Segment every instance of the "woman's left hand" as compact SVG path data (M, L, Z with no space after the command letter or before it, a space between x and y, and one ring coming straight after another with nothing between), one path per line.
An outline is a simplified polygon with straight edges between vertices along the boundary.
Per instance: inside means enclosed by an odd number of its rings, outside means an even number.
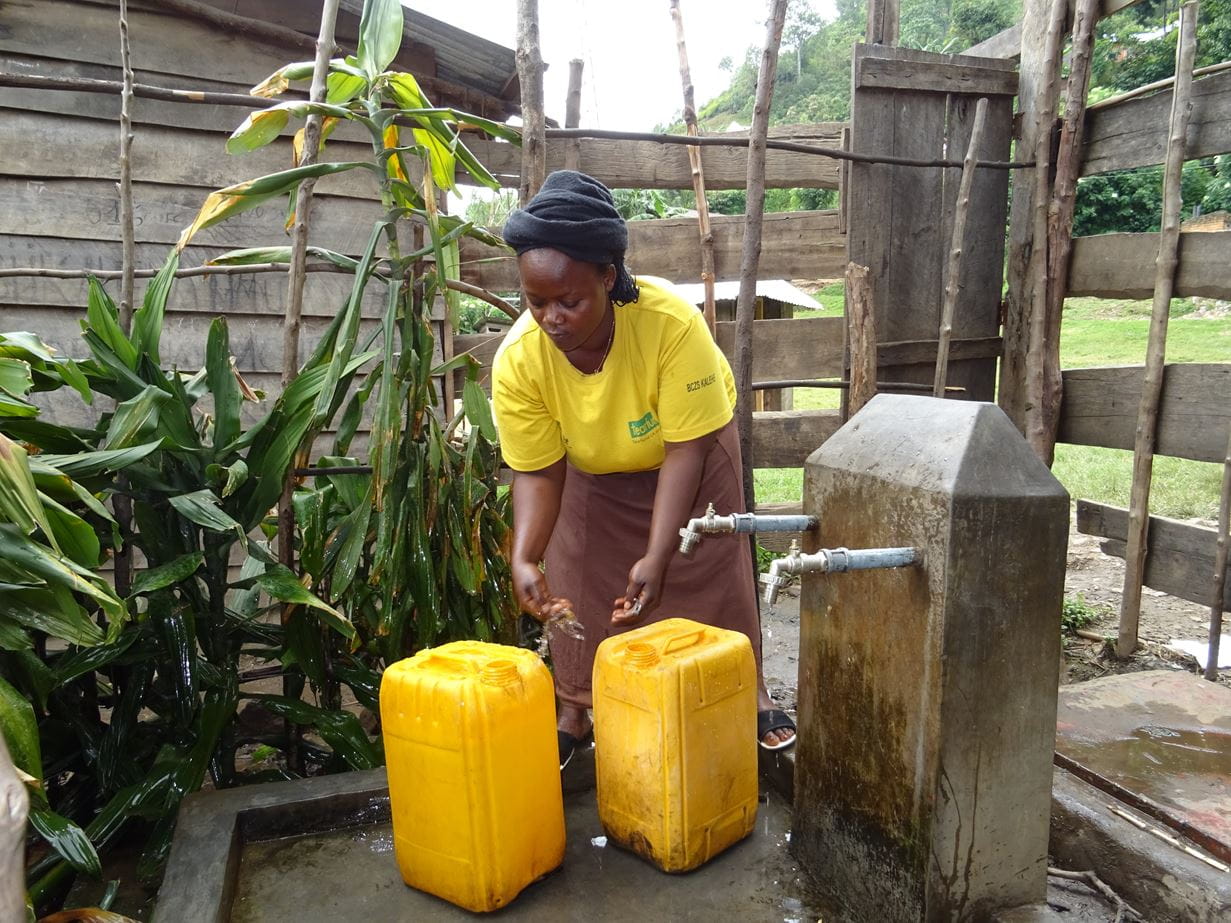
M623 628L638 624L648 615L661 597L662 585L667 563L647 556L638 560L629 571L629 578L625 594L615 600L611 622L614 627Z

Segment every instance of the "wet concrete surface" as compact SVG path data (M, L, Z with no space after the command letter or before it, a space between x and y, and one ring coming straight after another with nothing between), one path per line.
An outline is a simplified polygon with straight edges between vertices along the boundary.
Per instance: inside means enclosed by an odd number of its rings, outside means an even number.
M1231 858L1231 689L1182 672L1150 671L1109 677L1061 688L1058 712L1056 749L1062 756L1156 805L1175 822L1170 825L1188 834L1224 860Z
M603 837L593 790L570 784L565 797L567 844L564 866L525 889L509 907L492 915L500 919L577 921L680 920L813 921L826 917L789 852L790 804L777 792L763 791L754 834L694 872L668 876L613 844L599 845L594 839ZM244 844L230 920L234 923L271 923L294 919L300 923L346 920L471 920L474 914L404 885L394 861L392 825L381 823L335 830L329 833ZM577 775L585 776L584 760Z

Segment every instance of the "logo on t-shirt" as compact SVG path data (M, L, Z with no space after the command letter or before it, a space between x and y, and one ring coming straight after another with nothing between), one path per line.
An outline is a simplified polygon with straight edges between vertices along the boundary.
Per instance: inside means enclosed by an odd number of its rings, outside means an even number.
M629 429L631 438L635 441L639 441L647 436L660 426L659 422L654 416L652 411L647 411L645 415L637 420L628 422Z

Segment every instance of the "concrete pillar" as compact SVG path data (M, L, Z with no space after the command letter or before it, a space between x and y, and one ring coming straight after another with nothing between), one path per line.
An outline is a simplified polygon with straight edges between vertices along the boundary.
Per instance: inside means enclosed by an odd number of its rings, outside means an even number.
M915 546L924 552L921 567L804 577L802 586L798 745L792 849L831 898L841 919L889 921L986 920L999 910L1044 900L1062 602L1067 540L1068 494L1029 448L1005 414L992 404L879 394L806 461L804 510L821 518L810 548Z

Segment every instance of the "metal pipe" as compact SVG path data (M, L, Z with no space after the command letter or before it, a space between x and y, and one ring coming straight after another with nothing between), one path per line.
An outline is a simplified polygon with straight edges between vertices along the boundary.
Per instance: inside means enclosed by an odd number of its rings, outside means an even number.
M793 540L787 555L771 561L767 572L760 576L760 581L765 587L765 602L769 605L775 605L780 590L789 582L789 576L807 573L841 573L854 570L893 568L916 564L919 560L918 549L911 547L881 548L851 550L847 548L823 549L813 554L801 554L798 542Z
M688 555L694 550L702 535L706 533L712 534L735 533L749 534L763 532L800 532L814 530L818 524L817 517L806 515L739 513L723 516L716 515L714 507L710 502L704 516L690 519L684 528L678 530L681 537L679 549L682 554Z

